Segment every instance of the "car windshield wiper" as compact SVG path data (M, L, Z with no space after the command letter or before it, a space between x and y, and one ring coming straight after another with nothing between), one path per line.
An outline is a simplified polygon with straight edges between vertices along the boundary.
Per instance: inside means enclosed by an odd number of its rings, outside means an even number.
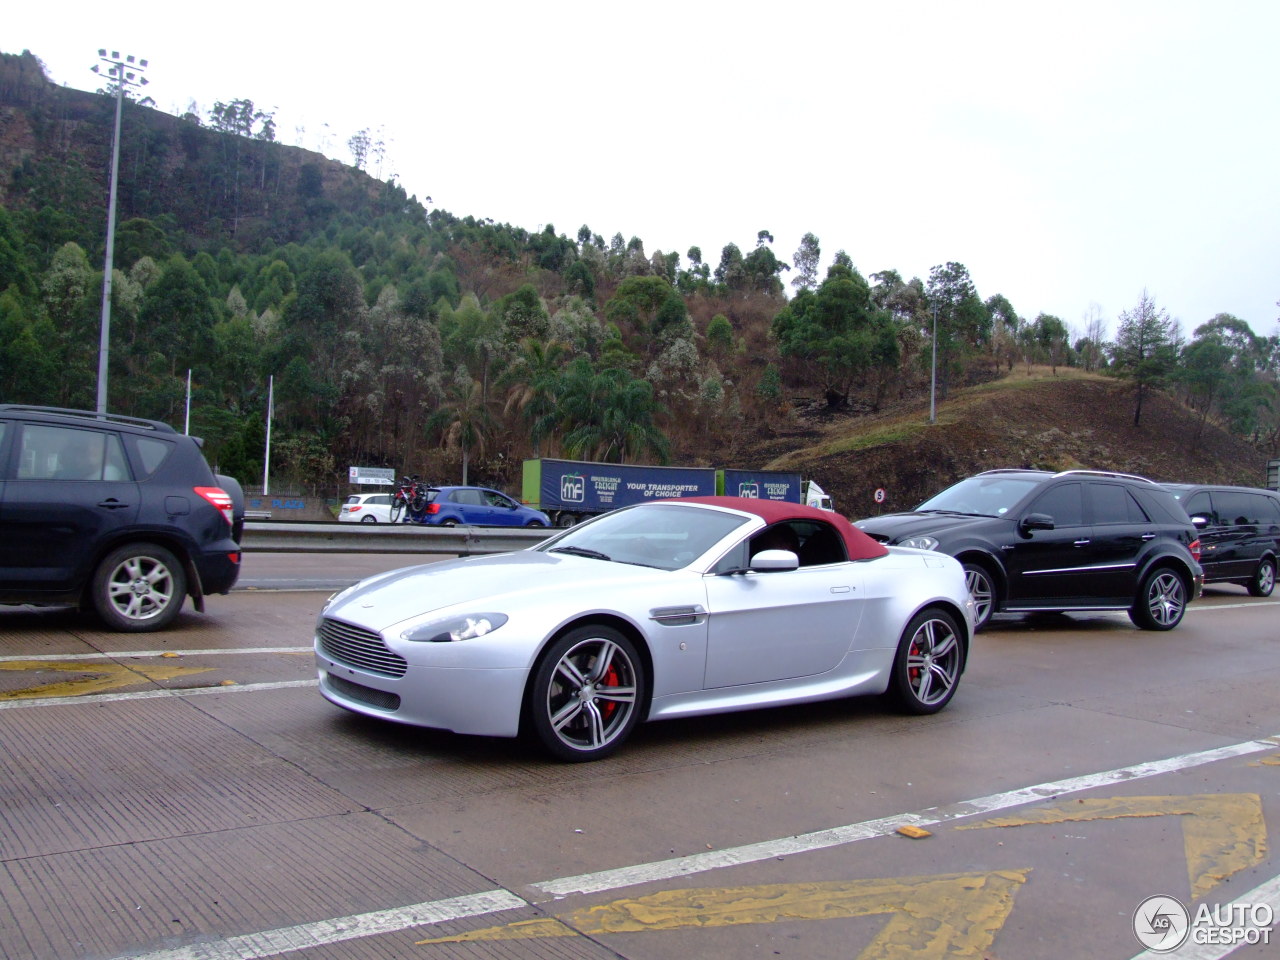
M548 552L562 552L584 557L606 561L610 561L613 559L607 554L593 549L572 545L567 546L551 548Z

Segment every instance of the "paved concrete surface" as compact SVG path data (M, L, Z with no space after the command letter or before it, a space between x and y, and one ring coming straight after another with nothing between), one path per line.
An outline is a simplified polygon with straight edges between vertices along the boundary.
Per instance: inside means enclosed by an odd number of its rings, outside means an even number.
M299 581L346 578L358 561L261 567L246 557L245 586L160 635L113 635L74 611L0 607L0 954L9 960L316 958L848 958L852 957L1129 958L1142 954L1133 915L1145 897L1170 894L1190 907L1270 896L1280 867L1267 830L1280 819L1280 740L1280 637L1277 602L1255 600L1232 588L1212 589L1173 633L1138 632L1122 615L1002 619L979 638L956 700L937 717L901 717L876 698L647 725L615 758L587 766L548 763L516 741L470 738L376 722L340 712L317 695L308 647L325 591L298 589ZM1241 948L1232 957L1274 956L1261 944ZM914 824L928 834L913 840L896 829Z

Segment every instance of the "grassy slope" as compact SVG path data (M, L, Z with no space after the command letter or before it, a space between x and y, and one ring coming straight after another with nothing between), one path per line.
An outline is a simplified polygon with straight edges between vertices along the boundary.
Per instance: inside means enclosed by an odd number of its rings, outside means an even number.
M756 463L769 469L793 471L818 481L835 497L837 510L853 518L908 508L958 479L978 471L1001 467L1033 467L1047 469L1093 468L1135 473L1163 482L1212 482L1264 486L1267 454L1207 423L1198 440L1199 416L1163 394L1145 400L1139 428L1133 427L1134 397L1132 386L1113 379L1061 370L1055 377L1047 369L1026 374L1022 368L1002 380L952 392L949 398L938 403L936 423L928 424L928 402L871 416L833 420L772 439L755 450ZM883 506L873 502L876 488L884 488L888 495Z

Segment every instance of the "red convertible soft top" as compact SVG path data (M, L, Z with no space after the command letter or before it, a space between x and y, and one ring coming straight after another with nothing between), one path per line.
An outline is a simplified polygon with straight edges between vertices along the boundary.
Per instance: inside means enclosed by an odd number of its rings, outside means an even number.
M866 560L886 555L888 551L886 547L855 527L844 517L836 513L796 503L758 499L722 496L680 498L670 502L696 503L729 508L757 515L769 525L789 520L816 520L828 523L843 537L850 560Z

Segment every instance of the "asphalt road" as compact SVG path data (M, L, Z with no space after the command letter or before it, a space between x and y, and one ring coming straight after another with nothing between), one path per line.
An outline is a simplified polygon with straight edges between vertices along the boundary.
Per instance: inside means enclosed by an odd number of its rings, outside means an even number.
M113 635L71 611L0 608L0 955L9 960L320 958L891 958L1131 958L1143 954L1134 916L1163 936L1167 903L1138 908L1150 896L1173 896L1189 909L1280 909L1280 862L1267 833L1280 819L1279 602L1255 600L1235 588L1212 590L1171 634L1138 632L1122 615L1001 620L979 637L956 700L937 717L901 717L875 698L644 726L615 758L587 766L547 763L515 741L470 738L393 726L342 713L317 695L308 647L325 591L405 558L320 558L298 564L248 557L241 587L161 635ZM1189 946L1167 956L1226 957L1227 946ZM1232 957L1274 957L1275 945L1244 945ZM1232 936L1260 938L1280 931L1244 923Z

